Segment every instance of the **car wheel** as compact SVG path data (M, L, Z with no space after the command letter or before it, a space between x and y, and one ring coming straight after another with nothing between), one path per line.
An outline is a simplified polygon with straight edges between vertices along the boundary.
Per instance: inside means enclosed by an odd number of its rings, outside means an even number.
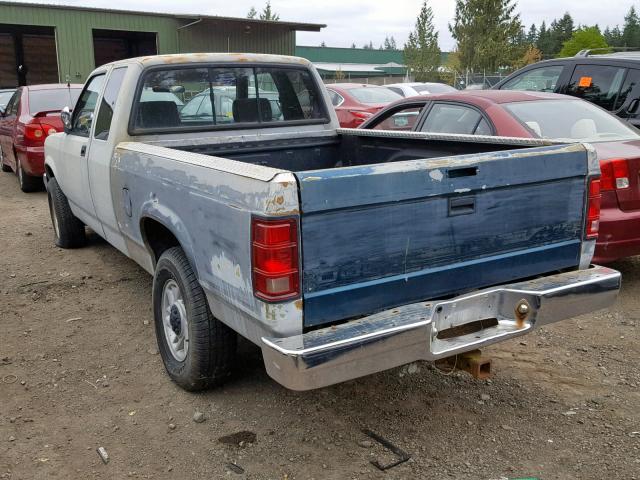
M12 170L10 166L6 164L5 163L4 159L4 155L1 148L0 149L0 168L2 171L3 172L11 172Z
M229 377L236 350L237 338L236 333L213 316L209 308L205 294L183 250L179 247L172 247L162 254L156 266L153 282L153 306L156 334L159 350L166 369L171 379L184 389L190 391L196 391L219 385Z
M42 178L32 176L27 174L23 169L20 160L17 160L17 173L20 187L23 192L28 193L37 191L42 190L43 186Z
M47 192L49 209L54 231L54 239L57 246L65 249L76 248L84 246L86 242L86 234L84 225L71 211L67 198L62 191L54 177L49 180Z

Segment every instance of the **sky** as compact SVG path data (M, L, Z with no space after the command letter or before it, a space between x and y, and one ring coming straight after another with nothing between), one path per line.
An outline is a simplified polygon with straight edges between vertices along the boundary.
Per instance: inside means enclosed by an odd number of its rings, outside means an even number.
M377 47L383 43L386 36L394 36L400 49L414 25L423 0L271 0L273 11L279 14L281 20L326 24L327 28L319 32L298 32L297 45L320 45L323 41L327 46L350 47L354 42L359 48L371 41ZM547 23L569 11L576 23L590 25L597 24L603 27L623 24L625 15L633 3L640 11L640 1L624 0L581 0L577 2L557 0L518 0L517 9L527 29L531 23L540 24L544 19ZM260 11L266 0L179 0L134 0L29 0L33 3L48 3L169 13L199 13L212 15L245 17L251 5ZM440 36L440 48L446 52L455 46L447 27L452 20L455 9L455 0L428 0L434 12L434 22Z

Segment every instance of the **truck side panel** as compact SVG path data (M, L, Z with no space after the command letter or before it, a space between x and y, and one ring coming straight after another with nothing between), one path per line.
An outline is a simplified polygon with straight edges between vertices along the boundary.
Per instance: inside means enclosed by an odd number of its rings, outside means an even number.
M255 167L239 162L142 144L128 143L119 145L115 153L111 173L113 195L118 223L133 258L142 265L149 264L149 245L154 239L144 238L140 223L149 220L160 223L175 235L189 258L207 295L214 315L243 335L256 343L269 332L279 336L300 333L302 326L302 311L299 302L287 302L274 305L263 302L253 296L251 276L251 216L294 215L298 212L297 184L292 174L263 167Z

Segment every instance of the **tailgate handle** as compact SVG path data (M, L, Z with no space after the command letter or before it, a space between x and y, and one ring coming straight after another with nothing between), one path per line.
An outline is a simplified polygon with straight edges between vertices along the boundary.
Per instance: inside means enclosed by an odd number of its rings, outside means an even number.
M476 176L478 171L478 166L474 167L467 167L452 169L448 169L447 174L448 178L455 178L471 176Z
M453 216L471 214L475 213L475 197L471 196L463 197L449 198L449 216Z

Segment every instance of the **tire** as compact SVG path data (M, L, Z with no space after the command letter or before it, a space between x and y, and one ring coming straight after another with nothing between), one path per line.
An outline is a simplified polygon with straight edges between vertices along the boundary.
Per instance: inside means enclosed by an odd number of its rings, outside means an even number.
M84 246L86 242L85 226L72 212L66 197L60 188L55 178L50 178L47 188L49 209L53 226L55 243L58 247L66 249L77 248Z
M0 168L2 172L10 172L12 171L11 167L4 162L4 155L0 147Z
M187 391L198 391L220 385L229 377L236 351L237 341L236 333L213 316L209 308L205 294L183 250L179 247L172 247L162 254L156 266L153 282L153 308L158 348L167 372L173 381Z
M27 174L23 169L20 160L17 160L17 173L20 187L23 192L28 193L42 190L43 186L43 182L41 177L35 177Z

